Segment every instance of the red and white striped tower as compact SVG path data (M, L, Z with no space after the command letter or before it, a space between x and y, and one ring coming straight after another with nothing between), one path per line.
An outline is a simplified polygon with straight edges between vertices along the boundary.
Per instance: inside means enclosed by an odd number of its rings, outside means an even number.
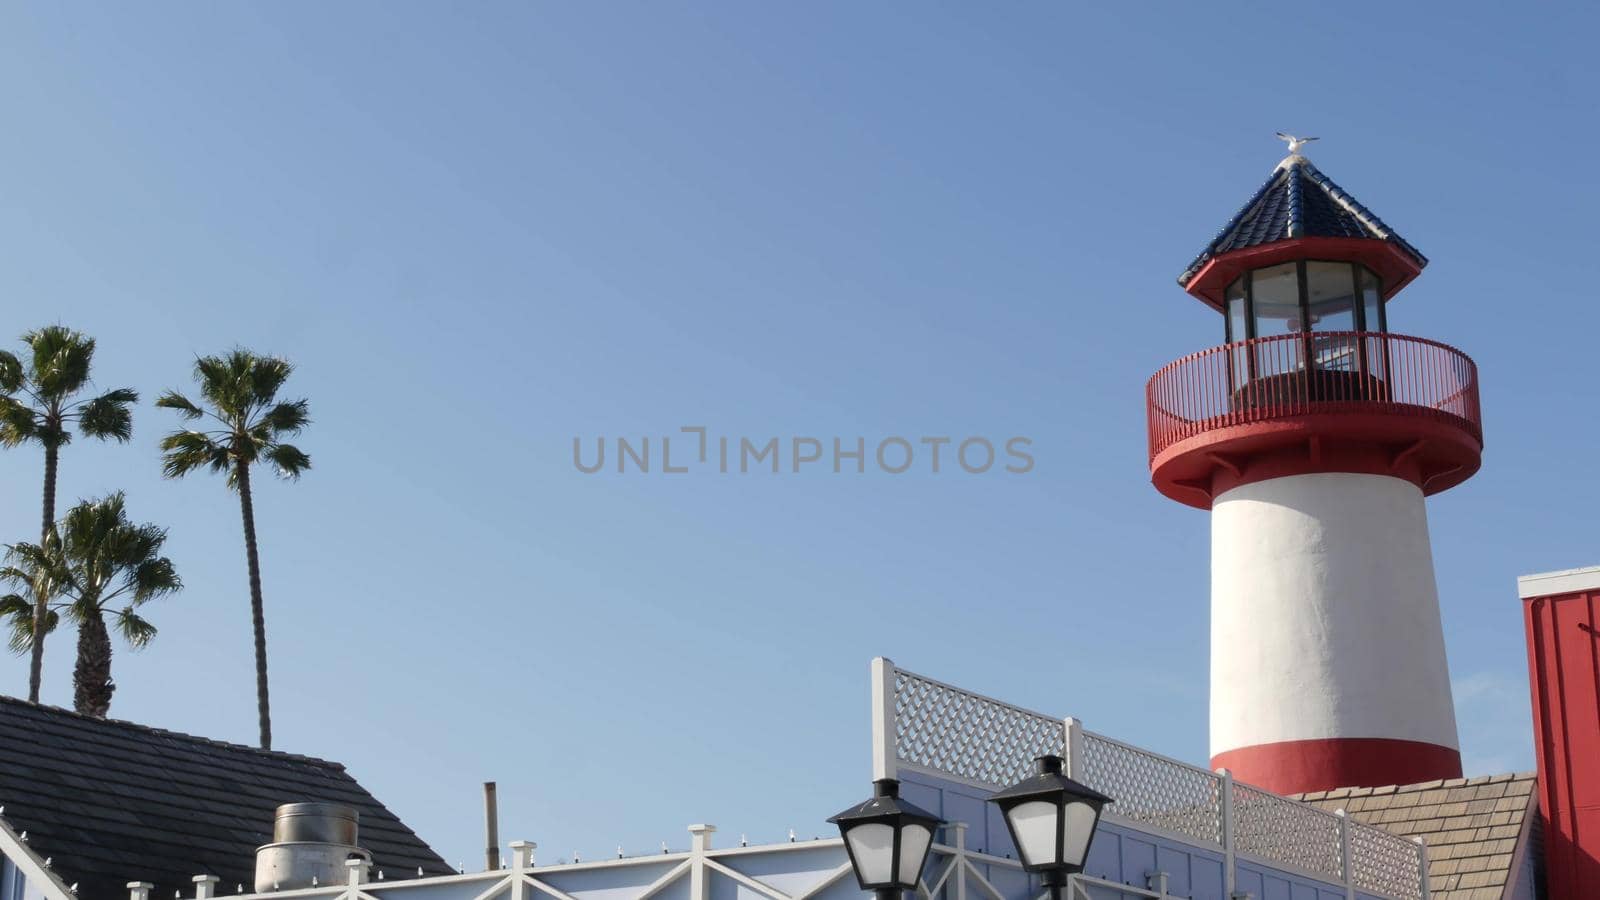
M1294 151L1178 280L1187 292L1223 313L1226 344L1180 359L1156 373L1147 388L1152 481L1166 497L1212 512L1211 765L1231 769L1238 779L1280 792L1413 783L1462 774L1424 498L1462 482L1478 470L1482 445L1476 367L1465 354L1435 341L1389 333L1386 304L1426 266L1426 257Z

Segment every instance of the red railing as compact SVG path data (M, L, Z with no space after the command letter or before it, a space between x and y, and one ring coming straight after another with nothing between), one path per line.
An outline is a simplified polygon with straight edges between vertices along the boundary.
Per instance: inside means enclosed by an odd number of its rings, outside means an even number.
M1430 340L1400 335L1358 332L1313 332L1259 338L1208 349L1173 362L1154 374L1147 386L1150 459L1182 440L1214 429L1312 414L1358 413L1431 417L1464 427L1480 443L1482 438L1477 373L1473 360L1453 347Z

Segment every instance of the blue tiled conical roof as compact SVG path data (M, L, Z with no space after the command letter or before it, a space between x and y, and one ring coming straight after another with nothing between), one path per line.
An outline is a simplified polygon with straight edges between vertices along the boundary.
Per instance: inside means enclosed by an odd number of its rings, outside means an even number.
M1279 164L1270 177L1178 278L1179 286L1185 286L1211 259L1231 251L1305 237L1357 238L1387 241L1415 259L1419 268L1427 265L1427 258L1302 156L1292 155Z

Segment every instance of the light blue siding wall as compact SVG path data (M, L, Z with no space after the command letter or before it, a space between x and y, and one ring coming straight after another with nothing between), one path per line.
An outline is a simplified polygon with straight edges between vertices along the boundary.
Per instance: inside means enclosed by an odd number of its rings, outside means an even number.
M1288 873L1263 865L1238 859L1236 867L1236 891L1248 893L1257 900L1345 900L1344 887L1319 881L1300 875Z
M1226 861L1220 849L1205 847L1133 827L1104 822L1097 834L1084 871L1089 876L1144 889L1152 873L1166 872L1170 894L1200 900L1228 900L1224 892ZM900 773L902 797L939 815L948 822L965 822L968 826L967 849L1004 857L1015 857L1015 851L997 810L985 800L989 791L928 774L904 770ZM1344 900L1344 886L1281 870L1252 860L1239 859L1236 864L1236 892L1247 892L1258 900ZM1027 878L1015 869L990 866L985 874L1006 897L1026 897ZM1098 900L1121 900L1135 896L1097 886L1091 891ZM952 843L953 837L947 827L942 843Z
M1224 859L1223 854L1169 839L1158 838L1114 824L1104 823L1098 831L1084 873L1098 878L1142 888L1152 883L1150 879L1157 872L1166 872L1169 893L1198 900L1224 900ZM1094 885L1090 892L1099 900L1119 900L1136 896Z
M0 900L44 900L45 894L38 886L28 881L10 858L0 854Z

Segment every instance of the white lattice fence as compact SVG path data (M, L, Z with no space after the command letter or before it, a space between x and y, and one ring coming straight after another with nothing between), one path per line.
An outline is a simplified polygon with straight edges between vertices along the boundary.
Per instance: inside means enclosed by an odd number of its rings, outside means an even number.
M1251 786L1235 783L1233 788L1235 817L1234 838L1236 851L1291 866L1339 881L1344 880L1340 818L1322 811Z
M1147 824L1197 840L1219 845L1223 842L1220 802L1221 778L1210 772L1183 764L1100 735L1084 732L1081 746L1083 755L1080 771L1083 782L1115 798L1110 808L1118 817Z
M909 763L997 787L1016 782L1030 773L1033 759L1041 755L1063 753L1063 720L1047 717L902 670L894 670L894 748L899 759Z
M1417 874L1418 867L1425 864L1423 847L1419 844L1388 832L1352 820L1349 824L1352 880L1359 889L1382 895L1421 900Z
M1420 900L1425 879L1423 848L1392 834L1196 767L1067 724L1065 720L1015 706L894 667L888 660L877 660L874 668L879 756L883 772L892 772L895 762L999 789L1031 774L1033 758L1046 754L1078 755L1068 763L1077 778L1114 798L1109 814L1132 824L1366 891L1403 900ZM1231 822L1225 822L1223 794L1231 785ZM1346 873L1346 840L1351 865Z

